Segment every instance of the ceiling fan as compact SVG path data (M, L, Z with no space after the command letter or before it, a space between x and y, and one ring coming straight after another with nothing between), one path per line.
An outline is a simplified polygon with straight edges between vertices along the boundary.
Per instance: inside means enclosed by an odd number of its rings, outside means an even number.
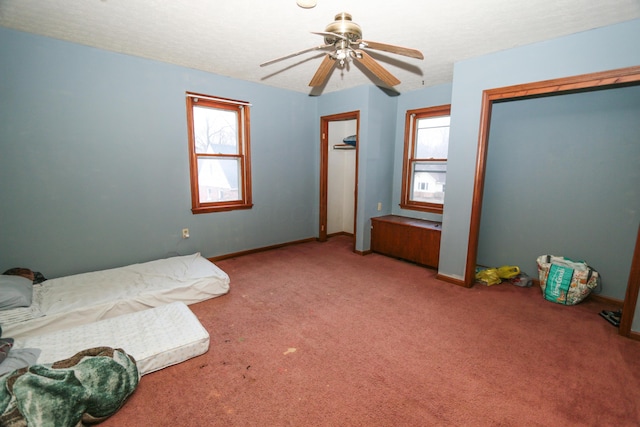
M348 13L343 12L335 15L335 21L326 26L325 32L311 32L324 37L324 44L303 50L262 63L261 67L308 52L319 50L329 50L309 84L310 87L322 86L335 66L344 67L352 59L361 64L375 75L385 84L389 86L394 86L400 83L398 79L379 64L374 58L369 55L365 49L371 49L383 51L419 59L424 59L423 55L419 50L376 42L363 40L361 27L356 23L352 21L352 16Z

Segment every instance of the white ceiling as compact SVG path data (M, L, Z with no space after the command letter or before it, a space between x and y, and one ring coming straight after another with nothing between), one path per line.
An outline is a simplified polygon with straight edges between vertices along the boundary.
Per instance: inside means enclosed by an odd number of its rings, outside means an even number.
M0 0L0 25L6 27L132 55L148 58L245 80L311 94L308 84L321 61L322 51L311 52L264 67L258 65L268 60L322 44L322 37L309 32L323 31L337 13L348 12L362 28L363 39L418 49L424 53L424 60L383 53L371 55L403 82L395 89L403 92L452 80L453 63L463 59L608 25L640 17L640 0L420 0L317 0L317 6L308 10L298 7L295 0L12 0ZM378 82L358 68L353 66L345 70L335 68L321 92L325 93Z

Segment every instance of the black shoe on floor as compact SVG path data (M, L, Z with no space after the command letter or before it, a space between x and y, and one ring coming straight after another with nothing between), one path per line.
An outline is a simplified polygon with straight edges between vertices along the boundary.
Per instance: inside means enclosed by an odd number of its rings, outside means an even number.
M615 311L617 312L604 310L600 312L600 316L601 316L607 320L608 322L617 327L620 325L621 311L621 310Z

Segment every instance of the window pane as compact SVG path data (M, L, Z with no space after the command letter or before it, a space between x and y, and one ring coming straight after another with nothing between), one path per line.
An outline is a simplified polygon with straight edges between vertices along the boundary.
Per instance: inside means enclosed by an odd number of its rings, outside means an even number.
M418 123L417 128L439 127L450 127L450 116L437 116L433 117L422 118L418 119Z
M444 203L444 196L446 180L446 163L440 162L415 162L413 164L411 190L410 199L413 201L431 203Z
M196 153L219 154L238 154L238 123L237 112L233 111L213 108L208 107L194 106L193 113L195 144Z
M240 160L236 159L198 158L198 169L199 199L200 203L207 203L240 200L242 199L242 195L240 183Z
M448 155L449 127L450 117L441 117L426 118L417 120L417 126L415 154L415 158L420 159L428 159L432 158L441 159L446 159Z

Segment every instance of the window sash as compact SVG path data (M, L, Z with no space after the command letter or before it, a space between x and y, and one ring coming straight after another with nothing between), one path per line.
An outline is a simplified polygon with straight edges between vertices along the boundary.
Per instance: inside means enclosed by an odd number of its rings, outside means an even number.
M442 161L436 160L413 160L411 163L411 173L410 200L414 202L434 204L444 204L444 193L446 182L446 160Z
M196 154L238 154L241 150L241 144L239 128L241 123L241 118L237 117L239 113L236 109L232 110L218 108L207 106L194 105L193 108L194 117L193 121L195 141L195 148Z
M199 155L197 158L198 162L198 178L199 200L200 204L226 202L230 202L242 200L241 173L241 156L203 156Z

